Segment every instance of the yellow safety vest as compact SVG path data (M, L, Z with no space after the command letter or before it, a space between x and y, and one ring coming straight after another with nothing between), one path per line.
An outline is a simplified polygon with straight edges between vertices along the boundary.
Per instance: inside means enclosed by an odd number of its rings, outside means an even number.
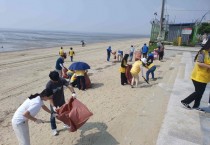
M120 67L119 71L122 73L125 73L126 71L126 67ZM126 65L127 65L126 61L124 59L123 64Z
M59 55L62 56L64 53L63 49L60 49L59 51Z
M140 65L141 67L142 63L139 59L138 61L135 61L134 64L133 64L130 72L135 75L137 75L141 70L140 69Z
M203 83L207 83L210 82L210 69L203 67L200 66L196 63L198 62L196 62L193 70L191 75L191 79L192 79L199 82ZM208 51L203 50L204 54L204 63L210 65L210 59Z
M152 68L154 65L152 62L151 64L147 66L148 69Z

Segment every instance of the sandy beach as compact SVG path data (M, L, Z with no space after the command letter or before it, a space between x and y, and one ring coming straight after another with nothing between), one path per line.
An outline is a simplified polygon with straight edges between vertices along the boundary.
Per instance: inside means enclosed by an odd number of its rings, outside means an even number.
M153 63L157 65L157 69L155 73L156 81L151 81L149 85L140 78L140 83L138 88L132 88L128 85L120 86L120 71L119 73L120 62L114 63L111 55L111 62L106 62L106 49L110 44L113 50L123 49L124 53L129 52L130 45L134 45L135 49L140 49L144 43L148 43L149 39L144 38L140 39L123 40L101 43L89 44L85 47L77 46L73 46L75 53L74 61L83 61L88 63L91 67L88 73L92 83L92 87L86 91L80 91L75 88L78 100L84 103L94 114L85 125L80 128L77 132L71 133L63 129L63 124L57 120L59 136L52 136L51 132L50 123L38 124L29 121L31 145L119 145L155 145L158 135L166 110L171 90L177 72L177 68L170 68L170 65L176 61L179 61L179 57L175 57L176 53L168 55L166 50L166 55L163 62L156 60ZM17 144L17 140L11 125L11 119L18 106L31 94L42 91L49 79L48 75L51 70L54 70L56 59L57 61L59 48L54 48L38 49L21 51L0 53L0 102L1 106L0 110L0 145L13 145ZM42 110L41 110L37 117L44 120L49 121L50 115ZM71 64L69 55L64 64L67 68ZM70 90L65 90L65 95L66 101L71 95ZM64 46L64 51L68 52L70 46ZM44 103L49 107L49 102Z

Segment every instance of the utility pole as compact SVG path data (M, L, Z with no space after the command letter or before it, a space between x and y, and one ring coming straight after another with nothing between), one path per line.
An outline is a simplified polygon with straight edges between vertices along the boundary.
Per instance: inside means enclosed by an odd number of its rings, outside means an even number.
M159 34L157 39L160 39L158 40L162 39L163 23L164 10L165 6L165 0L162 0L162 5L161 14L160 23L160 27Z

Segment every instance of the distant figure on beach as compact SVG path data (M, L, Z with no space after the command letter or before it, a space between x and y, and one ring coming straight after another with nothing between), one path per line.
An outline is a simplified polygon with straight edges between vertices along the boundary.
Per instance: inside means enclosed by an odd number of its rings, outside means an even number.
M71 47L69 52L70 60L72 63L73 61L73 57L75 54L75 52L74 52L72 47Z
M164 54L164 48L165 50L163 43L161 43L161 44L158 48L159 56L159 60L160 62L163 58Z
M149 49L147 45L146 46L146 42L142 48L142 52L143 58L147 58L147 54Z
M127 54L125 54L121 62L120 72L121 74L121 85L123 85L128 84L126 74L125 75L126 71L127 63L129 55Z
M195 65L191 75L191 78L195 88L195 92L194 92L188 96L188 97L181 101L181 102L187 109L195 109L201 111L205 111L198 106L200 106L200 102L206 87L207 83L209 83L210 81L210 44L210 40L208 40L204 46L200 49L194 59L195 63ZM190 105L189 104L194 101L194 104L192 108L191 108Z
M83 39L82 41L81 39L82 47L85 47L86 44Z
M133 56L135 49L133 45L132 44L130 49L129 56L129 61L131 62L133 58Z
M52 94L53 94L52 90L46 89L39 94L37 93L33 95L32 95L26 99L23 103L15 112L12 119L12 126L18 140L19 144L20 145L30 145L30 138L29 133L28 120L30 120L38 124L40 124L44 123L44 121L34 117L37 115L41 108L50 114L51 114L51 111L44 105L43 101L46 101L52 99ZM52 116L56 116L58 114L53 113ZM40 131L39 134L41 133Z
M56 62L55 69L59 74L60 77L62 77L62 69L65 69L64 64L63 66L64 60L65 58L66 60L66 53L65 53L59 57Z
M59 55L62 56L64 53L63 47L61 47L59 51Z
M117 56L117 61L122 61L123 57L123 51L119 50L118 49Z
M131 87L132 89L135 82L136 86L137 88L138 86L139 78L139 74L142 69L143 69L142 66L142 62L140 60L136 60L132 66L131 71L130 71L132 76ZM142 75L143 77L143 74Z
M59 76L58 72L54 71L53 71L49 73L50 81L49 80L46 86L46 89L53 91L53 95L51 100L50 98L50 107L52 115L54 113L55 113L57 108L63 106L61 105L65 104L64 90L64 86L66 86L72 93L72 97L75 98L76 98L76 95L74 89L66 80L66 79L59 77ZM57 135L58 135L57 127L56 125L55 116L51 115L50 122L51 123L52 135L56 136ZM64 128L69 128L68 126L64 124Z
M142 58L141 60L144 67L148 69L146 73L146 78L147 82L149 82L149 78L150 72L152 75L152 80L155 80L154 73L156 69L156 67L153 63L149 62L148 63L146 58Z
M107 61L110 61L111 51L112 53L111 47L110 45L107 49Z

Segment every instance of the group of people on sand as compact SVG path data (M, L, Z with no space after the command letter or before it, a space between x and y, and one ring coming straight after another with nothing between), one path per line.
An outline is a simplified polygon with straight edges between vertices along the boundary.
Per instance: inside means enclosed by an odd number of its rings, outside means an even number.
M149 75L152 74L152 79L155 80L154 73L156 69L156 67L153 63L154 57L155 56L151 53L148 54L149 49L147 45L146 46L146 42L139 53L141 53L142 57L135 57L135 61L132 65L131 70L130 68L129 73L132 75L132 79L130 83L132 89L134 87L134 83L137 88L138 86L139 78L139 74L141 71L142 75L142 76L148 83L149 79ZM122 60L121 61L120 69L119 70L121 74L120 79L121 77L121 85L129 84L128 79L126 76L126 69L128 69L129 67L128 61L131 62L132 62L134 54L136 53L135 49L133 45L132 44L130 48L128 54L124 54L124 56ZM110 45L107 49L107 62L108 60L109 62L111 53L112 53L111 47ZM146 79L144 76L143 73L143 67L147 69L146 75Z
M35 117L40 110L41 108L45 111L50 114L50 121L52 133L55 137L58 133L55 119L57 115L56 110L60 107L65 104L64 90L64 86L68 88L71 92L73 98L76 98L76 94L74 90L73 86L77 85L78 88L81 89L81 86L77 84L71 82L75 75L78 81L79 80L83 80L85 71L74 71L71 75L70 84L66 79L62 78L62 70L64 67L63 62L64 64L64 59L66 59L66 53L64 52L62 46L59 51L59 53L60 57L56 60L55 70L50 72L49 75L50 80L46 83L44 90L39 93L34 94L29 96L15 112L12 119L12 126L17 138L20 145L30 145L30 140L28 122L29 120L35 122L33 123L41 124L47 122L43 120ZM70 48L69 55L71 60L73 61L73 57L74 53L73 48ZM50 107L50 108L46 107L43 102L44 101L49 101ZM64 124L64 128L68 129L70 127ZM85 86L83 82L82 85L83 89L85 89Z

